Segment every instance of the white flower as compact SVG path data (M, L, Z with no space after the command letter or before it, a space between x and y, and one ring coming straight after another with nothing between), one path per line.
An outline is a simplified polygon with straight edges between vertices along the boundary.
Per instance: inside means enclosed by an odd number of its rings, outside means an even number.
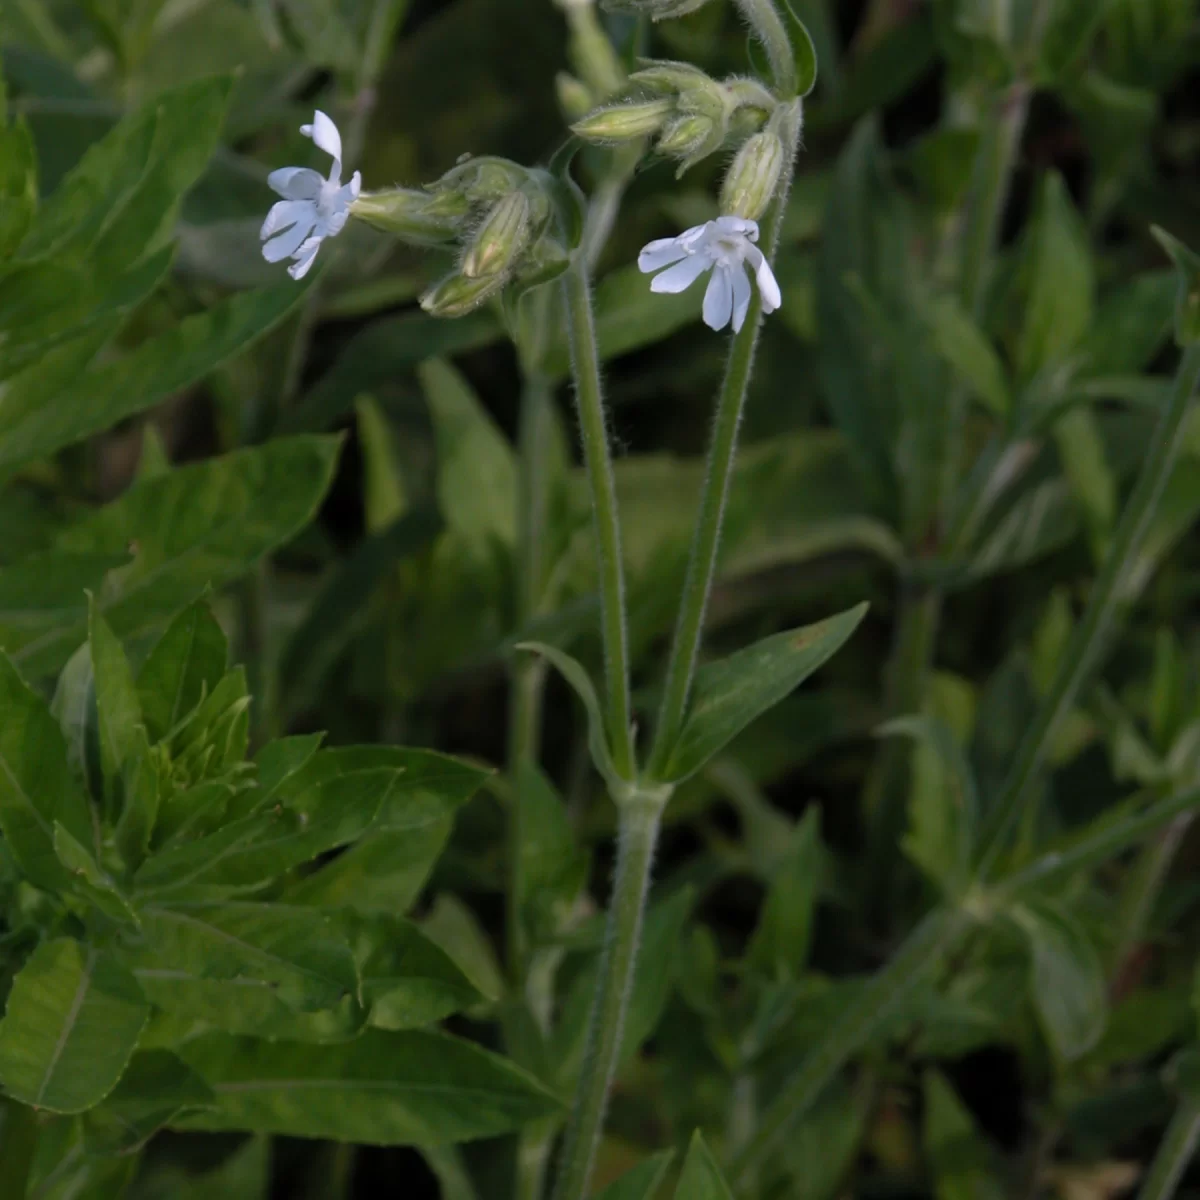
M781 292L769 263L755 243L760 235L756 221L730 216L723 217L692 228L674 238L656 240L645 246L639 255L638 266L643 273L661 272L652 280L651 290L658 293L679 293L687 288L706 271L712 271L703 306L703 317L709 328L719 331L732 321L735 333L743 326L752 295L747 266L753 271L761 299L763 312L768 314L781 307Z
M342 153L341 137L335 124L326 114L317 110L312 124L301 125L301 132L334 159L328 180L310 168L287 167L271 172L267 184L283 198L271 208L261 229L262 251L264 258L273 263L291 257L294 261L287 271L293 279L301 279L311 267L323 238L336 236L345 225L352 202L358 197L361 185L360 173L356 171L348 184L341 185Z

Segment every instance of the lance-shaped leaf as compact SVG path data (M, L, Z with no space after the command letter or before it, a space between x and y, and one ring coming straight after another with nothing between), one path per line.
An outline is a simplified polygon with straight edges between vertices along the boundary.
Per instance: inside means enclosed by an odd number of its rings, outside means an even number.
M65 938L41 944L15 978L0 1031L0 1080L11 1095L25 1103L55 1112L77 1114L97 1104L115 1087L130 1058L150 1010L134 979L108 952Z
M117 1086L102 1104L88 1112L83 1125L84 1144L89 1154L104 1156L130 1153L142 1145L155 1133L185 1110L202 1108L212 1101L212 1093L201 1077L174 1054L161 1049L136 1052Z
M213 1131L255 1131L374 1145L434 1145L499 1135L560 1112L557 1100L511 1063L472 1044L440 1033L421 1031L389 1032L372 1029L354 1041L334 1046L313 1046L209 1035L188 1041L179 1052L206 1080L217 1097L213 1108L181 1120L182 1127Z
M674 1157L673 1151L665 1151L646 1159L598 1193L595 1200L654 1200Z
M697 672L694 694L686 722L669 754L663 779L680 782L699 770L757 717L776 705L842 648L863 618L868 607L865 603L819 623L771 636L725 659L705 665Z
M0 653L0 831L19 867L34 884L52 890L67 890L70 885L70 875L55 853L54 826L57 821L78 841L89 845L93 835L88 802L69 767L66 744L58 724L42 700L26 686L9 659Z
M1099 955L1086 933L1065 911L1045 903L1031 904L1015 908L1011 914L1029 940L1031 955L1030 992L1048 1042L1061 1060L1069 1062L1079 1058L1095 1045L1103 1034L1108 1018L1107 988Z
M110 571L97 591L97 605L118 637L128 637L173 615L210 587L218 587L237 577L266 553L294 536L310 519L329 485L340 439L303 437L283 440L183 468L135 485L124 496L63 533L56 548L40 557L36 566L47 574L47 583L24 603L7 577L15 571L21 584L29 580L35 564L0 570L0 598L12 597L0 610L0 643L23 668L36 676L62 666L86 635L88 605L79 585L80 565L109 558L124 564ZM72 569L60 571L65 556Z
M211 693L226 672L228 651L225 635L206 602L202 600L189 606L174 619L152 650L138 674L137 688L148 731L155 740L160 739L197 706L205 695Z
M675 1200L733 1200L733 1196L699 1131L693 1134L675 1194Z
M1183 243L1159 227L1153 227L1152 233L1175 264L1178 274L1178 286L1175 323L1176 339L1181 346L1187 346L1200 341L1200 256Z
M814 911L822 864L819 809L813 806L794 830L774 874L747 955L747 962L773 979L793 979L801 974L807 962Z
M105 780L110 783L118 777L125 763L137 750L140 742L139 731L142 715L132 672L122 646L103 617L96 609L94 599L89 598L89 643L96 702L101 759Z
M304 1012L333 1007L358 988L358 979L354 959L340 923L332 917L305 909L281 904L229 902L167 906L149 905L140 910L144 943L138 956L138 966L208 979L265 983L284 1004Z

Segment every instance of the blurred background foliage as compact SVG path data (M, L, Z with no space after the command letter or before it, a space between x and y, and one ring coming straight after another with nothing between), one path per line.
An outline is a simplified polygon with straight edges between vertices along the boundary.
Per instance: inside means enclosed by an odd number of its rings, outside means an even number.
M1150 225L1200 245L1200 28L1195 0L795 0L821 62L777 268L785 303L764 332L707 636L715 653L870 599L866 623L815 683L759 719L669 807L630 1045L602 1155L603 1179L702 1126L731 1154L753 1126L756 1094L769 1097L939 892L953 893L961 860L963 772L985 818L1078 616L1171 383L1176 282ZM97 419L95 437L14 470L0 504L0 565L23 561L139 477L288 434L343 431L346 442L317 517L254 570L214 599L255 692L252 739L327 729L331 741L427 745L503 768L508 757L511 645L534 634L599 662L588 510L567 401L565 343L550 352L557 419L538 462L549 478L546 567L536 605L523 603L517 547L522 373L498 310L439 323L414 302L447 265L351 222L310 288L282 293L270 333L130 419ZM1111 1197L1133 1188L1152 1158L1187 1072L1162 1069L1196 1034L1192 983L1200 910L1188 813L1140 850L1059 882L980 934L883 1024L757 1179L763 1196ZM210 121L214 150L185 197L171 273L138 300L106 358L120 364L154 336L247 290L287 283L258 253L270 168L312 161L297 128L319 106L336 117L367 187L428 183L467 152L543 162L563 140L571 50L564 13L547 0L411 0L379 43L370 0L4 0L0 24L9 113L29 122L44 197L124 113L180 84L235 72L224 122L195 105L183 127ZM634 176L596 274L597 321L608 386L631 595L638 711L649 717L680 583L724 342L699 325L699 294L654 298L632 264L641 244L715 215L721 155L675 181L671 164L648 162ZM1122 598L1123 620L1104 667L1057 734L1049 770L1009 857L1014 870L1113 812L1200 784L1200 554L1190 530L1200 511L1200 427L1195 425ZM573 1074L611 860L612 813L589 769L583 723L561 681L549 680L543 733L544 843L525 847L538 882L524 918L536 943L557 947L556 1021L524 1063L560 1085ZM506 1196L512 1142L483 1142L460 1155L172 1133L155 1141L130 1197ZM484 997L459 1027L522 1058L503 979L507 811L531 785L502 772L462 810L421 902L422 921ZM746 37L730 5L714 2L678 22L602 18L620 55L688 58L716 75L747 70ZM971 244L965 204L988 161L1011 165L1011 187L980 244ZM586 149L576 169L585 190L604 175L607 152ZM93 1182L71 1196L117 1196L125 1183ZM61 668L74 645L66 642L39 669ZM918 716L881 738L884 718Z

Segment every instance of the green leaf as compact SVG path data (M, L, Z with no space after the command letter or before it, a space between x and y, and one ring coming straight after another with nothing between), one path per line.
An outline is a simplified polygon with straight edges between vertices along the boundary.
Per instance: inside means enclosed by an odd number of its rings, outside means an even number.
M1088 530L1094 558L1097 564L1103 562L1109 538L1115 524L1118 510L1117 482L1107 460L1103 441L1095 419L1087 407L1075 407L1058 419L1054 427L1054 435L1067 478Z
M436 944L448 954L486 1001L493 1002L499 999L505 991L504 977L496 958L491 939L469 907L451 893L438 894L430 913L421 922L422 929Z
M26 121L22 118L6 127L0 125L0 262L7 260L22 240L32 220L37 204L37 171L36 156L32 137Z
M392 915L376 914L352 921L357 952L360 960L364 1001L370 1009L370 1025L381 1029L395 1030L411 1029L434 1023L453 1013L472 1007L483 998L449 955L412 923Z
M358 979L354 958L342 927L335 919L308 909L273 903L226 902L204 904L146 905L140 909L143 939L139 942L135 959L126 959L141 970L154 970L205 979L265 984L286 1006L302 1012L335 1007L344 997L357 991Z
M820 836L820 810L813 805L794 829L778 863L747 953L747 963L773 979L794 979L801 975L807 962L816 900L822 865L822 848Z
M1011 398L1003 365L995 349L975 322L952 296L942 296L929 305L926 313L937 351L968 386L976 398L995 416L1001 419L1006 418L1011 408Z
M1042 184L1036 212L1026 237L1021 270L1024 288L1021 327L1016 350L1017 373L1022 380L1030 380L1044 367L1061 361L1077 347L1086 333L1093 315L1095 283L1091 248L1085 228L1061 177L1051 172Z
M674 1157L673 1151L664 1151L648 1158L595 1195L594 1200L653 1200L664 1180Z
M104 429L167 398L200 379L230 357L242 352L284 319L306 293L289 282L289 286L239 294L181 322L171 330L145 342L126 356L85 369L60 390L47 392L34 371L25 373L13 388L0 412L0 470L10 470L32 459L45 456Z
M980 806L973 769L956 734L937 713L898 718L885 724L879 731L882 735L911 737L919 746L913 761L914 782L910 799L910 827L902 843L905 853L938 886L956 897L967 885Z
M1114 5L1114 0L1060 0L1050 7L1050 18L1045 27L1040 47L1040 68L1046 82L1052 87L1059 82L1086 52L1092 40Z
M1182 242L1161 228L1154 226L1152 233L1176 266L1178 278L1175 318L1175 337L1180 346L1188 346L1200 340L1200 257Z
M59 822L79 843L92 841L92 820L88 800L80 789L68 762L66 745L58 725L42 700L27 687L8 658L0 653L0 828L10 853L31 882L49 890L69 890L70 876L59 860L54 847L54 825Z
M290 539L308 522L329 485L340 439L304 437L282 440L184 468L134 486L118 500L75 525L60 537L57 549L41 557L37 564L47 575L43 586L24 598L16 590L34 575L35 563L0 570L0 601L12 595L12 604L0 605L0 644L31 674L47 673L60 667L86 635L87 605L78 585L82 571L106 558L127 564L110 572L97 591L97 605L118 637L128 637L171 616L207 590L235 579L269 551Z
M784 6L789 20L789 34L795 57L797 96L807 97L815 87L818 75L818 59L815 45L807 27L794 10L790 0L785 0Z
M128 1154L143 1145L150 1137L185 1111L205 1107L214 1097L200 1076L174 1054L160 1049L135 1052L116 1087L100 1105L88 1112L84 1120L84 1144L89 1154L102 1156Z
M520 832L518 883L518 906L526 932L536 946L558 936L571 907L586 883L588 856L579 846L562 800L549 779L536 764L526 757L518 763L515 784L515 803L518 807L517 826Z
M588 742L593 764L609 785L619 791L628 786L617 771L608 745L605 720L595 688L583 665L571 656L553 646L538 642L521 642L515 649L535 653L548 660L572 688L584 706L588 725Z
M155 96L119 122L105 137L93 145L41 208L35 227L20 249L23 259L49 255L93 257L104 263L130 262L161 244L172 228L178 201L206 167L217 144L233 80L229 75L201 79Z
M1060 1060L1070 1062L1081 1057L1097 1043L1103 1034L1108 1018L1107 986L1099 955L1085 932L1066 911L1044 902L1035 906L1031 903L1014 909L1012 915L1029 940L1031 952L1030 994L1039 1016L1046 1039Z
M81 893L102 912L115 921L136 926L138 918L119 885L97 862L90 851L67 831L59 822L54 825L53 845L59 860L72 876L73 889Z
M497 541L508 547L515 543L516 469L513 450L461 374L443 360L434 359L421 364L417 371L428 403L436 437L438 460L437 499L448 528L464 536L472 543Z
M99 1103L115 1087L136 1045L150 1010L133 979L107 952L64 938L41 944L15 978L0 1031L0 1080L14 1097L29 1105L61 1113L81 1112Z
M202 599L184 609L171 623L155 645L138 673L137 686L139 700L148 731L155 741L161 739L198 705L203 697L212 691L226 671L228 654L227 641L207 602Z
M725 659L703 666L697 673L693 698L684 726L663 770L663 779L678 782L696 773L757 717L781 701L841 649L864 617L868 607L865 603L820 623L771 636Z
M1002 1200L1004 1189L994 1172L993 1153L976 1128L970 1113L940 1073L928 1070L924 1078L924 1118L923 1137L927 1156L933 1168L935 1200Z
M142 721L142 714L133 674L121 645L102 615L96 611L95 599L89 596L89 642L97 710L101 759L105 779L110 784L119 777L125 764L138 749L140 742L138 731Z
M214 1109L180 1120L181 1127L213 1131L258 1131L290 1136L331 1139L369 1145L433 1145L499 1135L559 1112L558 1102L531 1078L508 1062L470 1043L439 1033L420 1031L388 1032L373 1029L349 1044L320 1047L209 1035L184 1044L180 1053L206 1080L217 1097Z
M675 1191L675 1200L733 1200L733 1194L725 1181L700 1132L696 1131L692 1136L680 1178Z
M31 1108L13 1101L0 1102L0 1175L15 1200L24 1200L38 1145L39 1131L38 1114Z

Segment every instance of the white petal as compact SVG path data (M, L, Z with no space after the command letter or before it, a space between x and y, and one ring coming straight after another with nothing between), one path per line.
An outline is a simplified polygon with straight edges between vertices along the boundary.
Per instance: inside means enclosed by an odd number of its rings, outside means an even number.
M327 217L318 221L315 232L318 237L333 237L338 235L344 227L349 216L348 209L337 209Z
M718 235L731 236L738 235L746 237L753 241L757 241L759 234L759 227L755 221L733 216L721 216L711 223Z
M743 326L752 296L752 290L749 277L744 269L736 268L730 272L731 278L733 305L733 329L735 333L739 332Z
M754 271L759 292L762 299L762 309L765 314L772 313L781 307L782 300L780 288L770 265L761 251L754 247L747 247L746 260Z
M278 194L289 200L316 200L324 180L320 173L309 168L287 167L272 172L268 177L268 185Z
M704 255L696 254L687 257L656 276L651 283L651 290L656 293L676 294L685 290L711 266L710 260Z
M359 197L361 189L361 175L360 171L355 171L350 181L341 187L338 194L338 202L347 206Z
M269 211L260 231L260 239L265 241L274 234L301 222L306 222L309 228L316 222L317 208L311 200L281 200L274 204Z
M717 267L713 271L705 296L703 306L703 317L706 324L715 331L720 331L730 322L733 306L733 286L731 282L731 273L727 268Z
M638 266L641 273L652 273L681 260L687 253L686 249L680 246L678 238L668 238L653 241L644 246L639 255Z
M311 138L318 147L323 150L340 163L342 156L342 144L340 134L334 122L323 111L315 110L313 123L301 126L301 133Z
M296 255L296 261L288 269L288 273L295 281L304 277L311 267L319 250L322 238L314 237L305 242Z
M269 262L275 263L294 256L312 232L313 226L306 222L301 222L282 232L264 244L262 248L263 257Z

